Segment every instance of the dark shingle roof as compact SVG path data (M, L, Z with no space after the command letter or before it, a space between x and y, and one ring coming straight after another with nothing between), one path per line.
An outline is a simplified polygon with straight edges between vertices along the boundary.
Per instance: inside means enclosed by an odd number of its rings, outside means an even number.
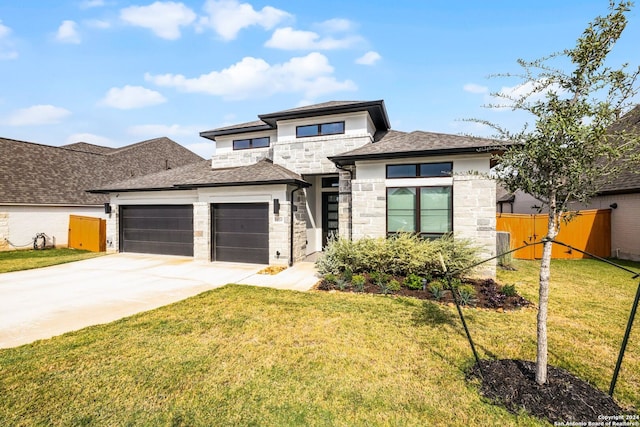
M109 200L103 195L86 193L85 189L98 187L103 183L165 170L167 166L176 167L202 160L202 158L168 138L157 138L117 149L113 149L82 143L64 147L56 147L4 138L0 139L0 204L90 205L97 205Z
M616 177L612 182L605 185L600 194L633 193L640 192L640 172L636 167L632 166ZM608 129L613 132L628 132L636 134L640 134L640 105L638 105L622 117L613 125Z
M387 131L390 127L389 121L383 99L375 101L332 101L299 107L266 114L262 114L258 116L260 120L222 127L206 131L201 132L199 136L214 140L216 136L251 132L264 130L275 129L279 120L315 117L325 115L357 112L364 111L368 112L378 131Z
M371 143L351 151L329 158L337 164L350 164L357 160L399 158L421 156L427 156L451 154L474 153L503 146L504 142L475 137L419 131L415 131L410 133L390 132L377 142Z
M203 161L175 169L108 184L91 190L93 192L102 193L132 191L166 190L185 189L201 187L210 187L233 186L287 183L305 186L310 185L299 175L281 166L273 164L271 160L265 159L251 165L228 168L212 169L210 160Z

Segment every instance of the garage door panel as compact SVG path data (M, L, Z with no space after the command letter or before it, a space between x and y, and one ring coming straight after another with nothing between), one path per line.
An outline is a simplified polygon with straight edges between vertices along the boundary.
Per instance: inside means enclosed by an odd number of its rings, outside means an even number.
M263 250L254 248L250 249L244 248L223 248L216 261L237 262L263 264L268 264L268 255L265 261L265 255Z
M238 238L238 233L217 233L216 240L218 247L256 248L268 248L268 235L257 233L246 233L242 234L242 238Z
M214 204L212 209L213 215L212 227L213 235L213 259L219 261L242 262L268 264L269 260L269 232L268 203L242 204Z
M193 205L146 205L144 206L122 206L120 213L120 251L125 252L148 253L159 254L193 256Z
M217 222L216 226L216 230L223 230L230 233L268 233L269 229L268 222L264 219L249 219L237 217L223 219L219 218L214 218ZM218 222L222 220L222 224Z

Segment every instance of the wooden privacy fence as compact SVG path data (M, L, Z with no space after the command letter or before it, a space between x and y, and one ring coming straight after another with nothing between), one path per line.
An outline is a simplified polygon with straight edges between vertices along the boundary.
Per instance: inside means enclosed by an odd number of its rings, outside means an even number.
M601 257L611 257L611 210L605 209L603 210L589 210L581 211L568 223L561 223L560 231L556 239L573 247ZM510 245L512 249L527 243L538 242L547 235L548 219L548 214L513 214L497 213L496 230L510 233ZM560 245L553 244L552 259L575 259L584 258L588 256ZM518 259L540 259L542 255L543 245L533 245L514 252L514 257Z
M68 248L81 249L96 252L104 252L106 249L106 220L98 218L72 215L70 215L68 233Z

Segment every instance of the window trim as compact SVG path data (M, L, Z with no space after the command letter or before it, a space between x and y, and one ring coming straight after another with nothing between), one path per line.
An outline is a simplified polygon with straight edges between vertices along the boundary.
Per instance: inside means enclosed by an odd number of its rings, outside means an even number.
M427 178L436 178L451 177L453 174L453 162L423 162L421 163L392 164L387 164L385 168L385 178L388 179ZM422 165L435 165L438 164L446 164L450 166L451 173L446 175L442 174L438 175L421 175L420 170ZM415 174L413 175L401 176L389 177L389 168L395 166L413 166L415 169Z
M248 150L248 149L261 148L266 148L270 147L270 136L261 136L263 137L246 138L233 140L232 145L233 151ZM267 141L267 145L265 146L254 147L254 141L257 140L263 140L261 139L266 139ZM236 148L236 142L240 142L241 141L249 141L249 147L243 148Z
M296 138L307 138L320 136L324 136L345 134L346 125L344 121L337 121L333 122L329 122L314 124L302 125L296 126ZM327 133L322 132L322 126L329 125L333 125L336 124L341 124L343 129L339 132L335 132ZM300 135L299 132L300 128L310 128L316 126L316 133L311 135Z
M452 185L422 186L392 186L386 187L385 200L385 225L387 238L404 232L402 231L389 231L389 190L404 188L408 188L413 189L415 193L414 216L414 231L406 231L428 239L438 238L451 233L454 231L454 208L453 204L454 196L454 189ZM448 218L451 228L449 231L441 233L424 232L420 231L421 227L421 188L450 188L450 194L448 210L449 215Z

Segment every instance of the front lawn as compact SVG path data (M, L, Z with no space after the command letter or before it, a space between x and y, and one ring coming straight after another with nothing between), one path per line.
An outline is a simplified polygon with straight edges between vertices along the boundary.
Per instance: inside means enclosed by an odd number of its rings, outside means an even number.
M0 252L0 273L38 268L92 258L103 255L104 253L91 252L83 250L70 249L66 248L59 248L55 249L35 250L26 250L6 251Z
M304 293L235 285L230 285L150 312L13 349L0 350L0 425L368 425L542 425L546 423L524 414L514 415L481 399L476 383L469 384L464 377L474 361L454 308L430 301L377 295L317 292ZM602 268L593 261L554 261L549 319L550 363L562 367L606 391L608 387L636 286L627 273ZM509 312L464 308L469 328L483 358L535 358L535 309L525 309ZM636 323L614 396L621 405L640 407L640 329ZM500 272L501 283L515 283L518 291L531 301L537 301L536 262L516 262L518 272Z

